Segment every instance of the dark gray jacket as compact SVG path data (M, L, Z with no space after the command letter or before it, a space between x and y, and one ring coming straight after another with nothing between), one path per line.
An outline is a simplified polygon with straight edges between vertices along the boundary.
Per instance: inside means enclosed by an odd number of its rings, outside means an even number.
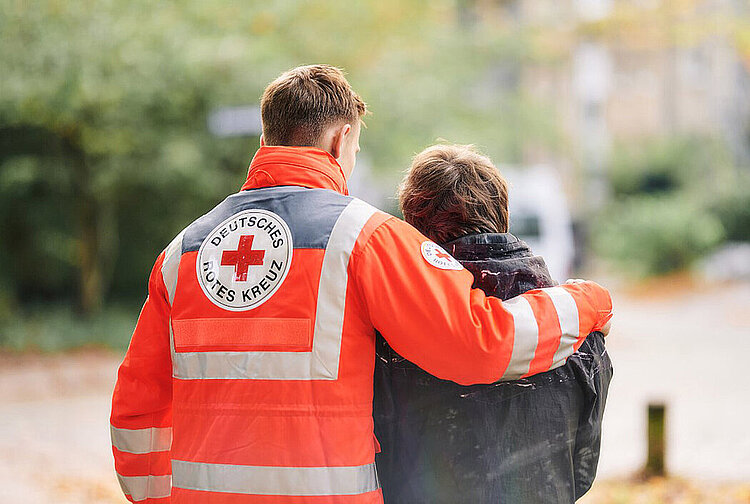
M444 503L571 504L589 489L595 477L599 454L602 416L613 368L599 332L590 334L579 350L560 368L520 380L486 385L463 386L434 377L398 355L378 336L375 375L375 432L383 448L376 460L386 504ZM553 286L543 259L533 255L526 244L510 234L481 234L463 237L444 245L446 249L475 276L475 286L494 296L506 299L535 288Z

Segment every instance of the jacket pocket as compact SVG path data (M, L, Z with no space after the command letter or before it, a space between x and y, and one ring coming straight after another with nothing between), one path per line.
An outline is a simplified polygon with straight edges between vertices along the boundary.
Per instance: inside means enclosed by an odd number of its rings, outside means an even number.
M203 318L199 319L190 319L172 320L175 352L188 352L235 351L241 352L254 351L277 351L300 352L310 351L312 347L311 319L291 318Z

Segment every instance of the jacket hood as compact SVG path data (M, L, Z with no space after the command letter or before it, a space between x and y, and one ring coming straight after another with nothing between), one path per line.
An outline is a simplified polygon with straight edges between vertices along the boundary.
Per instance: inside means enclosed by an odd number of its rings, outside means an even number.
M505 299L519 295L529 290L554 286L555 284L542 257L533 255L528 245L510 233L484 233L464 236L446 243L442 246L467 269L475 278L473 287L482 289L486 294Z

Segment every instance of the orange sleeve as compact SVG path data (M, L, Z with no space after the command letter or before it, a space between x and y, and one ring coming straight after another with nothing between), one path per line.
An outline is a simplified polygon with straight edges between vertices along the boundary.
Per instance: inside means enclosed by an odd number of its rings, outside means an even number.
M521 296L506 301L486 296L480 289L472 289L473 275L450 258L456 269L443 269L428 261L422 250L422 244L430 241L409 224L391 217L377 227L356 255L356 280L373 325L398 353L436 376L462 384L491 383L501 379L514 379L562 365L591 331L601 329L611 316L612 308L609 293L595 282L586 282L530 291Z
M129 501L150 504L170 502L171 482L170 452L172 433L171 427L172 381L172 370L169 333L170 307L161 271L164 253L157 260L149 279L148 296L142 309L125 357L119 369L113 396L110 422L115 467L122 490Z

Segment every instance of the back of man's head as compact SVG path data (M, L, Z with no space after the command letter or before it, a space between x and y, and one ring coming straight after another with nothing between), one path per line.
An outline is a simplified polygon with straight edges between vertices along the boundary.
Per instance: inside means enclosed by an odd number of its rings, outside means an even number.
M481 154L470 145L434 145L416 155L399 189L400 208L406 221L437 243L444 243L464 235L482 233L502 233L508 231L509 223L508 200L508 184L489 158Z
M353 90L340 69L329 65L310 65L295 68L284 73L268 85L263 94L261 101L261 111L264 141L266 145L297 146L317 146L325 129L333 125L347 123L354 125L366 112L366 104Z

